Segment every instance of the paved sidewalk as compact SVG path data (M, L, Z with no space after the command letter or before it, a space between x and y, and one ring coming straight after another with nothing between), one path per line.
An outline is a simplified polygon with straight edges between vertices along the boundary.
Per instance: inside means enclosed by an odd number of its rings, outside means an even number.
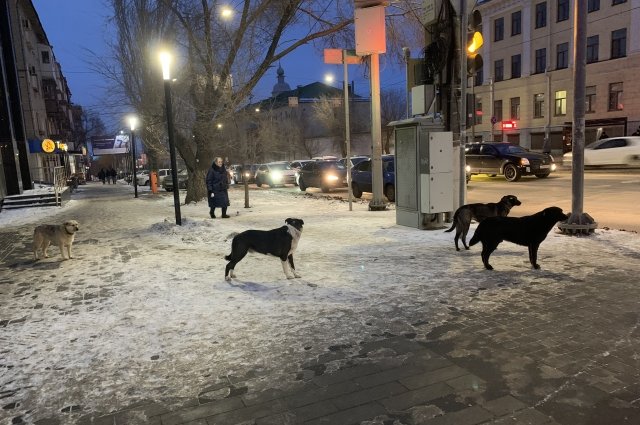
M275 380L256 367L239 376L227 376L208 386L193 388L194 398L176 397L135 403L117 411L80 415L78 406L65 406L57 416L35 422L40 425L71 423L88 424L187 424L200 425L229 424L282 425L286 424L333 425L420 425L530 424L597 425L640 424L640 289L635 268L626 271L607 268L604 264L588 277L554 286L535 282L529 285L500 285L457 294L454 299L441 301L448 310L448 320L434 327L431 316L412 324L414 332L376 335L373 342L335 343L313 361L295 365L298 371L287 380ZM24 248L30 242L32 225L0 230L0 287L12 284L12 273L25 262ZM8 394L0 388L0 418L5 418L3 423L26 423L10 413L18 406L2 403ZM620 253L629 256L629 263L639 264L640 256L636 253ZM7 327L11 321L0 316L0 327ZM3 351L8 347L0 347L0 364Z

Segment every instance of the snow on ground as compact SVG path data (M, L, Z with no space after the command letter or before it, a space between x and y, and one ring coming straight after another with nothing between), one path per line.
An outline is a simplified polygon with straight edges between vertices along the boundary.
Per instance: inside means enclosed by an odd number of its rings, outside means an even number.
M496 271L483 271L478 247L456 253L451 232L426 231L395 225L395 211L369 212L365 202L355 202L350 212L347 203L328 197L318 198L266 190L251 191L251 208L245 210L243 190L231 190L230 220L209 219L206 204L182 205L183 226L176 226L171 196L131 198L129 186L82 186L75 199L63 208L0 213L1 229L18 228L24 235L36 222L78 218L82 224L74 246L75 260L60 262L58 248L51 248L51 258L33 264L25 238L24 261L0 269L4 281L10 273L12 285L0 285L0 320L12 320L0 330L0 387L4 393L3 405L16 401L28 422L57 415L65 406L80 406L81 413L108 413L144 399L162 401L191 398L225 378L250 386L249 390L290 385L305 377L300 366L339 344L356 353L360 342L379 339L384 334L418 333L418 339L449 317L451 307L491 309L526 284L543 284L550 288L585 281L598 282L603 257L622 279L634 279L640 271L640 236L620 231L599 231L591 237L566 237L553 231L539 249L540 270L530 270L526 248L503 242L491 259ZM230 252L230 234L248 229L269 229L282 226L286 217L300 217L306 222L294 261L302 279L286 280L279 259L250 253L236 268L237 280L224 281L224 256ZM1 419L10 413L0 410Z

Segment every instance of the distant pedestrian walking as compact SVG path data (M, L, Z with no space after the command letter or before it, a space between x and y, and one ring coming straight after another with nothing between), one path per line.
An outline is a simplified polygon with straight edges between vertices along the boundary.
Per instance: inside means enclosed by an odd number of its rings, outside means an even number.
M112 184L116 184L117 173L115 169L112 167L109 168L108 173L110 179L110 183Z
M609 138L608 134L604 131L603 131L600 137L600 140Z
M97 177L98 175L99 180L101 180L103 184L105 184L105 180L107 176L107 174L104 168L101 168L100 172L99 170Z
M215 219L215 208L218 207L222 209L222 218L227 218L231 217L227 213L227 208L230 204L228 194L229 183L227 170L221 157L216 157L206 176L206 182L208 194L208 204L210 208L210 217Z

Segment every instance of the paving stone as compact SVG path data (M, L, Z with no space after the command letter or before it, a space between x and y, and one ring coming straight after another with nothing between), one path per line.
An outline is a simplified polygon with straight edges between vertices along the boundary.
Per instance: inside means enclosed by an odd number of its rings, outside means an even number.
M316 403L311 404L298 408L292 410L295 416L297 421L302 422L308 421L319 417L328 415L337 412L338 408L329 400L324 400Z
M338 409L347 409L359 405L404 393L408 391L405 387L396 382L390 382L376 387L372 387L361 391L347 394L332 400Z
M445 396L454 392L453 388L446 384L441 382L436 384L411 391L409 391L400 395L384 399L380 401L385 407L391 411L402 411L414 406L428 404L429 401Z
M368 375L362 377L358 377L354 379L356 383L364 388L371 387L398 380L407 377L420 374L424 371L423 367L413 364L408 364L397 368L391 369Z
M287 408L285 404L282 400L275 400L262 404L233 410L206 418L208 423L215 424L233 424L240 423L285 412Z
M160 418L163 425L173 425L182 424L186 422L209 417L221 413L236 409L240 409L245 407L240 398L229 398L197 406L185 408L184 409L161 415Z
M347 425L358 424L365 420L371 419L386 413L385 409L380 404L374 403L371 403L359 406L346 410L341 411L330 415L321 417L304 423L306 425Z
M312 389L295 395L289 396L284 399L287 405L292 408L299 407L317 402L318 401L335 398L345 394L347 394L362 390L362 387L352 381L347 381L334 384L327 387Z
M333 373L313 378L313 382L318 385L325 387L337 383L372 374L381 371L375 364L363 364L344 369L341 369Z
M494 416L488 411L479 406L473 406L466 409L436 417L425 422L425 425L473 425L482 423L492 418Z
M469 373L458 366L453 365L435 370L421 374L400 379L399 380L401 384L410 389L415 389L427 386L439 382L446 381Z
M487 410L491 412L494 416L502 416L516 411L521 410L527 407L527 405L521 402L521 401L510 395L502 397L482 403L482 407Z

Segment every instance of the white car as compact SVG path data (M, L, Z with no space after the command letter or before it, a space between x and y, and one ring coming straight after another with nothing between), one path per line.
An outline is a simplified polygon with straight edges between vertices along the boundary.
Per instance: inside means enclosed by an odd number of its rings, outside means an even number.
M585 146L584 151L584 166L610 165L627 165L640 166L640 136L629 136L627 137L617 137L602 139ZM572 161L572 153L570 152L563 155L563 164L567 165L571 165Z
M149 172L144 172L144 174L137 174L137 184L141 186L150 186L150 179ZM162 186L163 181L167 176L171 176L171 169L158 169L157 172L158 181L157 182L158 187Z

